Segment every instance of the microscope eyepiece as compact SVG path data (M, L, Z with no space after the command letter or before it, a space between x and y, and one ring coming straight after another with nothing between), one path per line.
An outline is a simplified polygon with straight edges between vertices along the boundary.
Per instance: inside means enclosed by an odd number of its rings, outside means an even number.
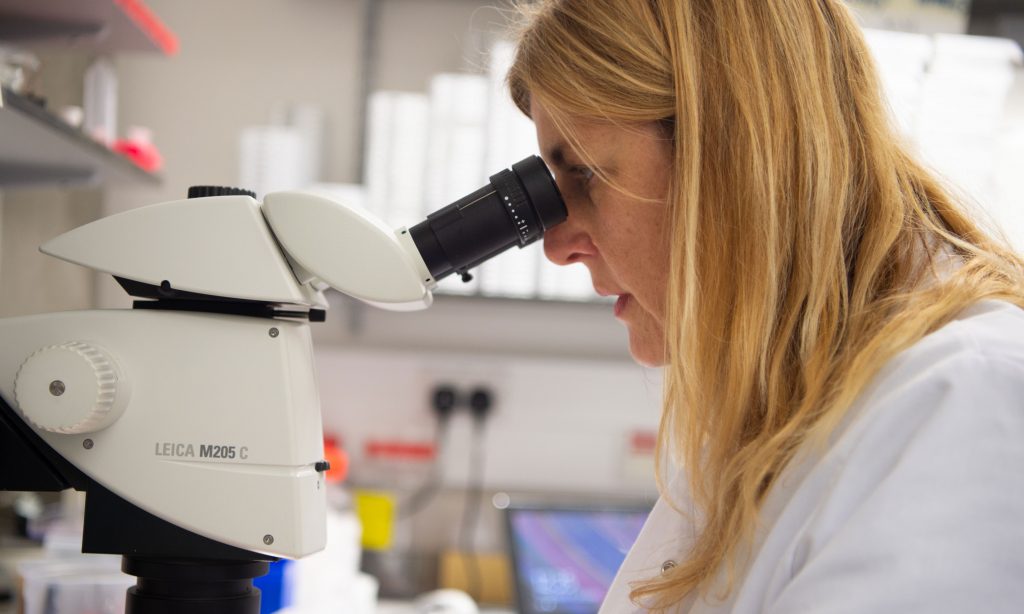
M409 232L433 279L439 280L455 272L463 273L514 246L523 247L540 239L548 229L566 219L567 211L556 185L543 161L538 156L531 156L490 177L488 184L455 202L427 216L426 220L412 227Z

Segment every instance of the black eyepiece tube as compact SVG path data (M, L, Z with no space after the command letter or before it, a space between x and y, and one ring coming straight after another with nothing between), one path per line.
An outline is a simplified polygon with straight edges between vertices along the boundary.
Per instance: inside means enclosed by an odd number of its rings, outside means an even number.
M566 219L567 211L556 185L544 162L538 156L531 156L490 177L489 184L428 216L426 220L412 227L410 234L428 269L436 281L456 272L462 273L516 245L523 247L541 238L546 230Z

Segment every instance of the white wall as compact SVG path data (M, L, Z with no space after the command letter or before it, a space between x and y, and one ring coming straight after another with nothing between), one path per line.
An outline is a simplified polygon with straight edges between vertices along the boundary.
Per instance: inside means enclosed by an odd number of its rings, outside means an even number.
M654 493L653 474L637 474L629 456L629 440L635 432L654 433L660 412L661 380L658 372L620 361L541 359L496 354L351 350L340 347L320 347L317 352L318 375L324 410L324 429L341 437L354 460L353 477L363 483L383 480L361 464L366 440L393 440L431 444L436 429L429 402L432 389L439 383L450 383L465 391L481 385L493 391L496 405L487 423L484 485L489 489L562 493L601 493L649 496ZM466 483L471 433L469 415L461 411L454 419L445 461L445 486L456 487Z
M326 112L324 147L325 179L333 181L353 181L358 154L360 61L363 23L362 3L357 0L218 0L214 2L182 2L174 0L154 0L148 4L180 39L180 54L169 58L154 54L120 54L114 58L119 78L119 121L122 130L131 125L149 126L165 161L162 185L154 187L110 189L106 203L107 213L185 197L188 187L195 184L236 185L239 175L239 140L243 126L267 124L276 105L292 102L310 102L322 105ZM99 300L103 306L126 306L130 301L110 278L99 280Z
M87 269L45 256L38 251L39 245L66 231L96 219L101 213L102 193L99 187L83 187L72 189L57 187L33 187L0 191L0 318L64 310L91 308L94 304L95 274ZM36 92L45 97L50 109L81 102L83 72L91 61L90 53L68 49L43 49L37 51L45 69L39 73L33 84Z
M509 5L505 0L375 0L379 26L373 46L375 70L371 80L371 89L427 92L432 75L443 72L486 72L485 55L495 35L508 23L509 9L491 6L497 4Z
M325 182L356 182L363 152L360 148L364 38L367 2L359 0L221 0L205 3L153 0L148 3L180 39L181 53L169 58L151 54L121 54L115 57L120 83L119 102L121 128L136 124L150 126L166 162L163 186L152 190L119 190L110 196L109 209L117 210L181 196L189 185L200 183L231 184L238 180L238 139L243 126L268 123L273 109L284 102L308 102L321 105L327 113L324 156ZM434 72L472 69L472 60L498 12L481 8L482 0L371 0L379 28L369 47L377 57L372 62L371 87L423 91Z
M97 190L69 190L49 188L5 192L0 231L0 317L16 316L67 310L91 308L94 303L95 274L89 270L45 255L38 251L39 245L66 231L94 220L99 215L101 195Z
M437 432L429 401L432 390L441 382L465 391L484 384L494 393L495 405L483 431L481 474L484 490L476 501L465 488L470 483L473 464L474 429L469 414L463 409L453 415L439 459L443 486L433 499L410 519L401 512L394 528L394 547L397 552L435 553L461 547L462 523L467 505L477 506L480 515L473 534L474 549L481 552L500 552L505 546L503 514L491 504L493 493L504 492L516 503L576 504L653 501L657 496L651 453L634 453L631 440L634 433L655 434L660 413L661 373L618 360L551 359L493 353L355 349L322 345L315 352L326 433L338 436L351 456L350 486L392 491L400 507L429 478L430 462L368 460L364 447L369 440L432 444ZM412 559L430 568L432 557Z

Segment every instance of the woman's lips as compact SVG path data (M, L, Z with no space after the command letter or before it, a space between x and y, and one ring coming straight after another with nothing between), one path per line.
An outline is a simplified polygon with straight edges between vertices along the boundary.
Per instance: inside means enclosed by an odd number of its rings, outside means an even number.
M614 315L616 318L620 318L630 299L630 295L624 294L619 296L614 306Z

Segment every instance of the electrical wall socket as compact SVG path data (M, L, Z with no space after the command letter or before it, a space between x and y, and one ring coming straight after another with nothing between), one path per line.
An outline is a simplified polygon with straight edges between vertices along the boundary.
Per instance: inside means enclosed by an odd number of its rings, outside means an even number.
M501 411L502 388L506 375L503 371L501 364L479 364L479 360L473 363L465 362L446 363L442 366L432 365L426 368L419 374L417 386L424 391L425 407L433 414L433 396L439 387L443 386L452 388L457 396L453 414L468 412L470 397L476 390L485 390L491 394L491 406L488 413L488 419L496 412Z

